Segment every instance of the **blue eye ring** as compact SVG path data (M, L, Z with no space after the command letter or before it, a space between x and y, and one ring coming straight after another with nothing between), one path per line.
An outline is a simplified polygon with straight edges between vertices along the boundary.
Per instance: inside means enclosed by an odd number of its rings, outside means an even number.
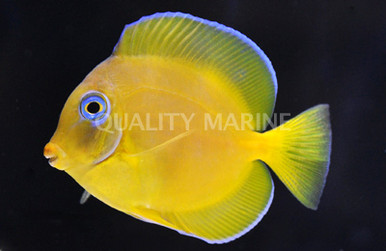
M80 113L84 119L89 120L99 125L105 121L110 112L110 104L108 98L102 93L96 91L92 91L87 93L83 96L81 100L79 110L80 108Z

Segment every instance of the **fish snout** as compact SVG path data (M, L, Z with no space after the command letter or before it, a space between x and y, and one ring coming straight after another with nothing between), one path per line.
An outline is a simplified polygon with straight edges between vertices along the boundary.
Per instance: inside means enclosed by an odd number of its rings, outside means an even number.
M65 156L65 152L57 145L53 143L49 142L49 143L45 145L43 155L47 158L49 163L51 166L61 170L64 170L64 168L60 168L58 165L58 161L64 157Z

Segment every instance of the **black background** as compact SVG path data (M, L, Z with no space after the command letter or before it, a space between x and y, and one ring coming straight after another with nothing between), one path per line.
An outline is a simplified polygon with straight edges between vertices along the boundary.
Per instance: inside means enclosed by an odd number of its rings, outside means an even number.
M385 1L194 1L188 3L180 1L38 1L15 1L1 0L0 6L0 103L2 118L0 125L1 132L0 167L0 250L9 250L174 250L346 250L380 250L385 248L385 138L385 47L386 43ZM180 235L175 231L136 220L107 206L92 197L84 206L78 204L82 189L71 177L49 166L41 152L56 127L59 114L67 97L93 67L109 56L125 24L133 22L143 16L162 11L182 11L227 25L240 31L257 43L270 58L277 73L279 89L275 111L295 115L312 106L321 103L330 103L333 138L330 172L318 211L308 210L299 203L275 176L275 196L271 208L260 224L242 238L225 245L209 245L197 239Z

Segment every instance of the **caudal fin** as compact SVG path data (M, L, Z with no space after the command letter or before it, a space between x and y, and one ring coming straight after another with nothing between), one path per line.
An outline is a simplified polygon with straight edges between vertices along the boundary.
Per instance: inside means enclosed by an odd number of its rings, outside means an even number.
M263 134L264 140L268 150L263 154L262 158L297 199L305 206L312 209L317 209L327 176L329 166L331 139L331 135L328 105L318 105L309 109L280 126Z

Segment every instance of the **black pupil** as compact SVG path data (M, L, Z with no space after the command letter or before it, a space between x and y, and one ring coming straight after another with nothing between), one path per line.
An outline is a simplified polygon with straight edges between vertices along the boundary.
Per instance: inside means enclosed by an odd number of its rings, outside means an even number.
M91 102L87 107L87 112L92 113L90 114L94 114L98 112L99 112L100 108L100 104L96 102Z

